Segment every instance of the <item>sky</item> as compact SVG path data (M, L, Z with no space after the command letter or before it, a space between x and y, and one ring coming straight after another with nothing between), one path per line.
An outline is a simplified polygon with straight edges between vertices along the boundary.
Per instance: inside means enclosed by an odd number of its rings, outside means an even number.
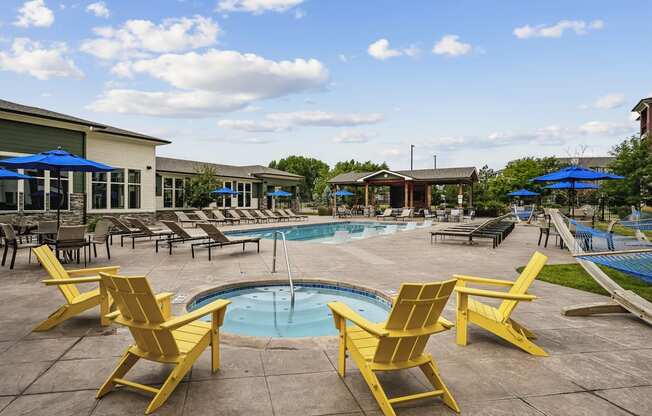
M3 0L0 4L0 97L171 140L172 144L158 147L158 155L237 165L263 164L290 155L314 156L330 164L347 159L386 161L393 170L410 168L410 145L414 145L414 168L432 168L436 154L438 167L469 166L501 168L510 160L527 156L601 156L638 129L630 110L640 99L652 95L649 46L651 13L643 13L647 1L577 0L524 1L520 0L165 0L150 1L114 0L97 1Z

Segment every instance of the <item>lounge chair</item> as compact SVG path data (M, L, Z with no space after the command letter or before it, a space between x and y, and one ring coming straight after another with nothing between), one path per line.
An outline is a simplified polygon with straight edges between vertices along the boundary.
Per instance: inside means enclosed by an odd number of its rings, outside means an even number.
M255 220L247 218L248 217L242 218L236 210L228 210L227 213L230 217L239 222L255 222Z
M508 214L501 217L490 219L481 223L460 224L430 232L432 242L439 237L443 238L447 236L454 237L459 237L468 239L468 244L473 244L476 238L492 239L493 248L495 248L507 237L514 227L514 223L506 220L512 214Z
M121 236L121 245L123 245L124 238L131 238L132 242L132 249L135 249L135 242L137 239L148 238L150 239L153 238L159 239L164 238L173 238L174 233L170 231L160 230L161 229L154 230L150 228L143 222L137 218L126 218L134 227L138 229L138 232L136 233Z
M185 212L180 211L176 211L174 212L177 218L177 222L181 223L182 225L188 223L193 224L196 228L196 224L203 221L202 219L196 220L190 218Z
M350 240L351 238L349 231L343 230L338 230L340 231L336 231L331 239L327 241L323 241L324 244L337 244L344 243Z
M241 210L240 212L245 218L246 219L250 221L250 222L259 223L262 221L260 218L255 217L247 210Z
M451 209L449 217L449 221L452 222L461 222L463 217L462 210L458 209Z
M436 210L436 217L438 222L444 222L448 220L448 216L446 212L447 211L442 209L440 210Z
M475 210L471 209L467 215L463 215L463 218L464 222L469 222L474 220L475 216Z
M162 220L161 222L175 235L173 238L163 239L156 239L155 243L156 247L156 252L160 251L159 250L159 242L165 242L168 246L169 250L169 254L172 255L172 250L174 243L184 243L189 241L193 241L206 240L209 238L207 235L192 235L187 232L182 226L177 223L170 221Z
M423 217L426 219L436 218L436 215L432 214L430 210L428 209L424 209L423 212Z
M440 396L445 404L457 413L460 409L448 388L444 383L431 355L424 350L431 335L450 329L454 325L440 316L455 286L456 280L424 284L402 284L387 320L381 323L372 323L341 302L327 303L332 312L336 327L340 332L339 341L338 370L341 377L345 377L347 352L358 368L382 411L385 416L395 416L393 405L410 401ZM434 390L400 397L388 398L375 372L398 371L414 367L419 367L428 381L432 384Z
M153 412L165 402L207 347L211 345L211 369L214 374L219 368L220 363L219 344L219 328L223 323L227 306L231 301L220 299L179 317L174 317L170 315L172 293L154 294L145 277L125 277L101 273L102 283L111 297L115 300L118 310L107 316L118 324L128 327L135 341L119 360L116 368L98 390L96 397L101 398L110 392L117 384L133 388L155 395L145 411L145 415ZM125 374L142 358L149 361L173 365L173 369L160 387L149 386L125 379ZM211 322L204 322L199 319L211 315Z
M201 210L196 210L192 212L199 220L199 222L209 222L222 223L222 221L218 219L213 218L209 218L207 214ZM195 227L196 225L198 223L195 223Z
M400 221L408 220L413 218L412 213L413 213L412 209L406 208L402 209L402 210L400 215L396 217L396 220L402 220Z
M217 209L213 209L212 212L217 222L229 223L229 224L233 225L236 223L240 224L240 220L235 218L228 218L223 215L222 212Z
M257 246L257 252L260 252L260 237L251 237L232 239L229 238L221 232L218 228L211 224L201 223L197 225L204 230L208 237L208 242L194 243L190 246L193 259L195 256L194 252L196 247L208 247L208 257L209 261L212 260L211 248L242 244L243 252L245 248L246 243L255 243Z
M354 216L353 215L351 210L344 207L338 207L337 210L337 216L341 218L350 217Z
M269 217L259 210L252 210L253 214L258 218L261 220L263 220L266 222L268 222L274 219Z
M264 212L267 216L276 220L280 221L284 220L289 221L289 218L282 217L276 214L272 211L268 209L265 209Z
M284 210L280 209L276 209L276 214L283 218L284 218L288 221L294 221L296 218L287 214Z
M473 323L531 354L538 356L547 356L547 352L529 340L537 338L532 332L521 324L511 319L511 314L520 301L533 301L537 297L526 293L546 263L548 257L536 251L525 268L515 282L462 275L453 276L459 281L456 288L457 296L457 344L463 346L467 344L467 328L469 323ZM466 287L466 283L475 283L481 285L501 286L510 288L508 292L503 292ZM472 296L476 296L494 299L502 299L500 306L496 308L471 299Z
M417 223L415 222L408 222L404 228L403 227L402 231L411 231L417 229Z
M386 208L382 214L376 216L376 219L379 220L383 220L389 218L395 218L394 214L393 216L393 210L390 208Z
M108 260L112 259L111 258L110 247L110 230L112 226L111 222L105 219L101 219L95 224L95 228L93 234L89 238L89 244L93 247L94 257L98 258L97 257L97 245L105 245ZM89 249L90 252L90 246Z
M125 235L135 233L139 231L138 229L130 226L118 218L114 216L103 216L102 218L107 220L111 222L112 226L110 230L110 244L112 244L114 235Z
M284 212L291 217L294 218L301 220L303 219L308 220L309 216L308 215L296 214L290 209L285 209Z
M33 331L46 331L52 328L68 319L96 306L100 306L100 322L102 326L109 326L109 320L105 317L109 310L109 298L100 282L99 272L118 273L119 266L111 266L71 270L65 270L52 251L46 244L33 249L34 254L51 279L41 281L46 285L51 286L56 285L65 299L66 303L54 312L45 320L35 327ZM98 283L100 287L81 293L76 284Z

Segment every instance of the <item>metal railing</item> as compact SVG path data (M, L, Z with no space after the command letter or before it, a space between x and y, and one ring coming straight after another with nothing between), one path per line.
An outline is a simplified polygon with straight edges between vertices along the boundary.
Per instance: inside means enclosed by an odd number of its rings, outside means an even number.
M278 235L281 234L283 244L286 263L287 270L290 289L291 301L291 305L294 305L295 298L295 294L293 281L291 269L289 259L286 241L286 236L284 232L280 231L275 231L274 234L273 252L272 273L276 273L277 244Z

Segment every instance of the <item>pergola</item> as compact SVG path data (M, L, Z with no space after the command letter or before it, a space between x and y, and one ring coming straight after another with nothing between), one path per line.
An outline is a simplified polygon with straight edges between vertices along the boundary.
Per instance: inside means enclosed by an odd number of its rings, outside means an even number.
M339 175L328 181L334 194L340 187L364 187L364 204L367 208L375 198L370 198L373 194L373 188L377 186L388 186L390 190L390 206L396 208L429 208L432 204L432 185L458 185L458 201L460 194L464 199L464 189L468 186L468 205L473 207L473 184L478 181L478 175L475 167L461 167L457 168L428 169L395 171L387 170L382 170L374 172L350 172Z

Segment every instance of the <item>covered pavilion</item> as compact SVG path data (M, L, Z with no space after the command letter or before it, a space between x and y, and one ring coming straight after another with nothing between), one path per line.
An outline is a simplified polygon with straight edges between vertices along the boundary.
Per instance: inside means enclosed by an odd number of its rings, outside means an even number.
M458 185L458 205L462 205L465 198L469 207L473 207L473 184L479 180L476 167L454 167L452 168L405 170L396 171L388 170L381 170L374 172L350 172L337 175L329 181L333 194L342 187L353 188L364 188L364 207L375 205L375 188L385 186L389 188L389 205L393 208L428 208L432 206L432 185Z

